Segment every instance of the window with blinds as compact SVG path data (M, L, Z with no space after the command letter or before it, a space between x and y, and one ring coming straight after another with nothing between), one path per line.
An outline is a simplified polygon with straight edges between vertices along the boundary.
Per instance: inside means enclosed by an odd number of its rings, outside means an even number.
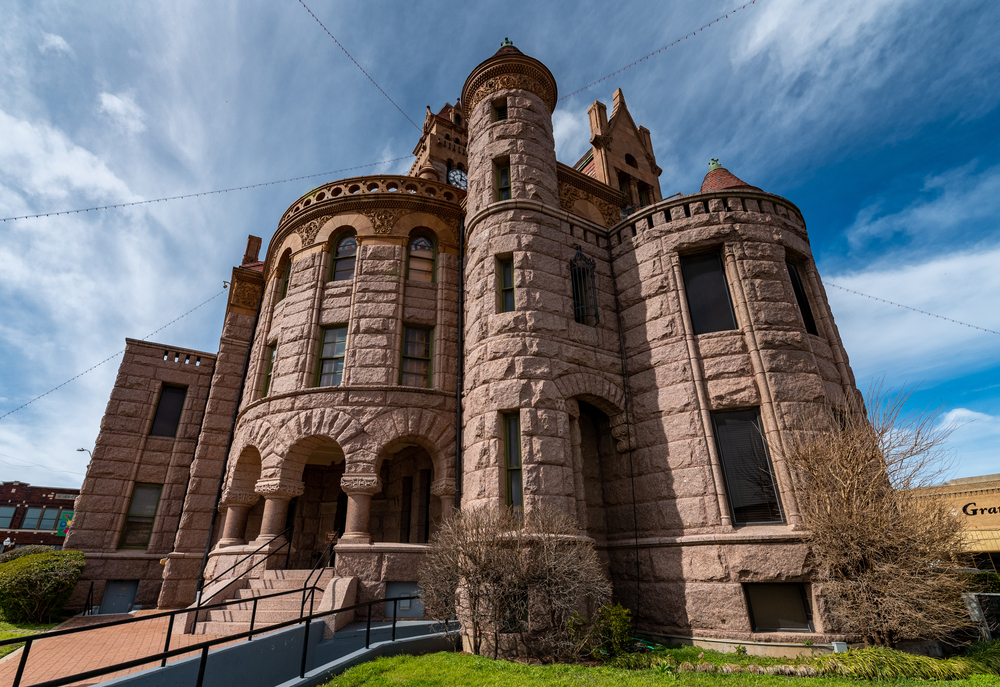
M713 412L712 418L726 485L726 491L734 524L743 525L779 523L784 521L772 467L765 443L758 408L741 410Z
M786 261L786 265L792 285L795 297L807 332L814 335L818 335L818 331L814 318L803 284L798 267L790 261Z
M680 260L686 295L695 334L699 334L738 329L720 254L715 252L694 255L682 256Z

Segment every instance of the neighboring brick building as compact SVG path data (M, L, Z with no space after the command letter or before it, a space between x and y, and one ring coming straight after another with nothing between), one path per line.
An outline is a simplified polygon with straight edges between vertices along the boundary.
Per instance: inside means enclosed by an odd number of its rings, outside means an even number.
M952 512L962 518L965 528L964 536L967 550L972 554L975 565L979 570L1000 572L1000 474L988 475L954 479L941 486L924 488L917 490L921 494L945 499L952 507Z
M68 544L88 552L87 579L140 582L136 602L176 608L193 602L203 569L209 577L291 528L290 568L309 568L331 538L339 537L334 575L357 578L360 601L413 582L426 541L449 509L506 504L529 509L543 503L571 511L607 562L617 599L633 609L639 629L662 634L755 641L827 641L836 637L808 562L794 488L782 457L784 445L823 411L848 408L859 395L813 259L802 214L791 202L745 183L713 161L700 192L663 199L649 130L635 125L620 90L615 92L611 116L599 101L590 107L591 150L572 167L556 162L552 126L558 87L546 66L508 44L471 72L458 103L427 115L409 176L366 176L326 183L294 202L279 220L262 262L254 236L233 276L219 356L131 341L104 420ZM155 430L165 403L173 419L167 436Z
M74 501L80 493L77 489L32 486L26 483L16 482L0 482L0 547L8 538L12 543L6 549L16 548L32 544L40 544L62 548L67 526L74 516Z

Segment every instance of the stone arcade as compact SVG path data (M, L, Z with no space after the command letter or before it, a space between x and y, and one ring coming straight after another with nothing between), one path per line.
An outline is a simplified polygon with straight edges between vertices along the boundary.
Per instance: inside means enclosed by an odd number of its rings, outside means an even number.
M836 638L801 542L800 516L781 448L821 411L845 407L858 392L813 259L802 214L792 203L741 181L714 160L699 193L662 198L649 130L634 124L621 91L615 91L611 115L600 101L590 106L591 150L574 166L556 162L552 127L557 85L548 68L507 43L467 77L459 102L427 115L408 176L366 176L327 183L295 201L281 217L261 262L259 238L251 237L242 264L234 269L219 351L215 354L129 340L65 546L85 550L89 562L77 596L80 604L92 579L99 603L109 582L133 584L135 604L175 609L192 603L203 582L290 528L290 554L273 557L250 576L299 585L330 539L337 539L335 567L324 572L324 581L349 580L358 602L411 588L428 538L450 509L507 504L528 509L544 503L571 511L606 561L618 601L634 610L639 630L664 635L743 641L827 641Z

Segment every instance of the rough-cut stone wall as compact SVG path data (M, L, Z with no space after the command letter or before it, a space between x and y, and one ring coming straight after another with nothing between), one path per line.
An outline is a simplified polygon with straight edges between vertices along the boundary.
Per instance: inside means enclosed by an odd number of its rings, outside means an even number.
M174 538L182 519L182 507L195 447L209 395L209 384L216 366L216 355L154 343L128 339L126 348L104 417L88 471L77 500L73 524L66 537L65 548L83 550L87 557L87 566L71 605L82 604L91 581L95 582L95 603L100 603L107 580L140 580L135 603L147 606L155 604L160 591L162 571L159 560L172 551ZM145 551L117 549L134 486L137 482L163 485L149 545ZM163 384L188 387L183 409L175 437L149 436Z

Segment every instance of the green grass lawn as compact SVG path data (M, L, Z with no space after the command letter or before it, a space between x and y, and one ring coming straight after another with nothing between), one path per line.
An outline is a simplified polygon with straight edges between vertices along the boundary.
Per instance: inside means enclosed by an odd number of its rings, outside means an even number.
M0 640L11 639L44 631L53 627L59 623L41 624L25 623L13 624L0 621ZM19 643L4 646L0 646L0 659L18 648L23 644Z
M524 685L540 686L639 687L666 685L674 687L735 687L745 685L795 687L860 687L867 683L861 680L828 676L807 678L745 674L729 674L684 672L675 674L664 674L655 670L633 671L608 668L561 665L534 666L455 653L438 653L421 656L401 656L378 659L347 671L330 682L326 687L379 687L401 685L420 687L440 686L445 687L520 687ZM949 681L947 687L1000 687L1000 676L976 675L968 679ZM897 687L928 685L924 680L899 680L892 683ZM701 651L695 649L694 658Z

